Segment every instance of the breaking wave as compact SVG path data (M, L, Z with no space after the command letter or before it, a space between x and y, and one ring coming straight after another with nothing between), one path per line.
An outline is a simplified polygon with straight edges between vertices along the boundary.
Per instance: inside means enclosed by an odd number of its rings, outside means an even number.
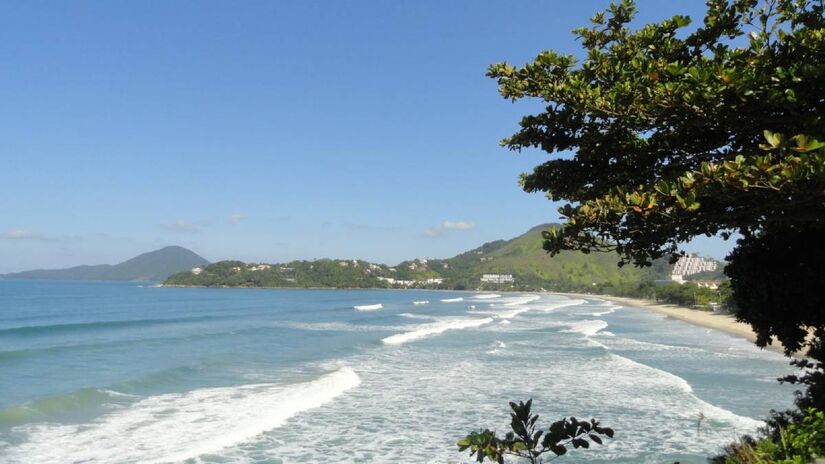
M189 392L151 396L88 424L79 425L31 424L21 428L28 437L28 441L16 447L10 448L6 457L10 463L56 463L69 462L150 463L175 462L195 458L247 441L264 432L282 426L290 418L302 412L319 407L360 384L360 378L351 368L345 367L309 382L291 385L259 384L193 390Z
M439 334L449 330L455 330L476 327L493 322L493 318L468 319L453 319L440 321L430 324L426 324L419 326L414 330L407 332L396 334L382 339L382 343L390 345L397 345Z
M383 304L372 304L370 305L357 305L353 307L355 310L360 311L371 311L378 310L383 308Z

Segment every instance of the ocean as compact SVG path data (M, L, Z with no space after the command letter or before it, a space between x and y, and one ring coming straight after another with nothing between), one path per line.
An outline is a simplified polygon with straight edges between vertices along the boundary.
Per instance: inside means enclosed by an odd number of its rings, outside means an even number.
M509 422L508 401L532 399L544 425L565 416L595 418L616 431L615 438L588 450L574 450L558 461L567 463L699 463L739 435L756 431L769 410L791 407L793 387L776 383L776 378L791 371L786 359L738 338L637 309L618 306L595 297L584 299L547 295L427 291L155 288L132 283L0 281L0 463L363 463L471 463L454 445L459 438L482 427L505 431Z

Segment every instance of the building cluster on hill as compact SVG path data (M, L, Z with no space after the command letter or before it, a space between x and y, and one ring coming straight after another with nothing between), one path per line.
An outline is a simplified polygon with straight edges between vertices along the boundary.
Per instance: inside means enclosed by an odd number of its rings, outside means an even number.
M483 274L481 278L481 283L493 283L497 284L510 283L514 283L514 277L510 274Z
M407 287L419 285L439 285L444 282L444 278L430 278L418 280L409 280L399 279L384 277L377 277L378 280L386 282L391 285Z
M712 272L717 269L718 263L714 260L704 258L694 254L695 255L682 256L676 263L671 273L671 280L675 282L682 283L685 281L685 277L703 272Z

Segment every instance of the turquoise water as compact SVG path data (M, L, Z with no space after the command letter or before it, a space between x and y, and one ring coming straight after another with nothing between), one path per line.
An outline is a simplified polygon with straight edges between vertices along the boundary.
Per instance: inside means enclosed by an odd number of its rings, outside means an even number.
M483 295L467 292L344 290L176 289L115 283L0 281L0 463L136 463L469 462L455 447L456 439L479 426L504 429L508 421L507 401L532 397L545 422L567 415L594 417L617 430L616 437L606 446L565 456L564 462L699 462L739 434L753 432L769 409L790 407L793 390L774 381L790 369L782 355L758 350L747 341L640 310L615 306L597 298L582 300L550 295Z

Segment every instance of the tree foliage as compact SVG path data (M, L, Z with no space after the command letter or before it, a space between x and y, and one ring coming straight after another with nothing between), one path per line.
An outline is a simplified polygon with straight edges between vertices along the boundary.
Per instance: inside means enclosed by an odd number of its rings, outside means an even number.
M589 448L591 442L602 445L604 437L613 438L614 432L610 427L603 427L594 419L587 421L579 421L574 417L566 418L552 423L547 430L541 430L536 426L539 416L531 412L532 398L526 402L510 403L511 413L510 431L502 438L489 429L473 432L458 442L459 451L468 451L480 463L486 459L501 464L505 463L505 458L510 457L534 463L541 463L544 455L551 453L555 457L565 455L569 448Z
M644 266L661 257L678 258L681 243L699 235L741 235L727 268L738 318L753 325L762 347L776 337L790 352L805 346L819 346L825 331L825 271L825 122L825 2L818 0L709 0L702 25L690 28L691 18L679 15L634 29L629 26L637 10L632 0L622 0L592 18L592 26L574 30L584 48L583 59L549 50L519 68L504 62L492 65L487 74L498 82L501 96L513 100L528 98L544 101L545 111L522 118L518 132L502 141L511 150L538 148L554 156L520 179L527 192L543 192L552 200L569 202L559 209L566 225L545 232L544 249L553 256L564 250L616 251L621 262Z
M813 462L815 459L825 457L825 413L810 407L805 411L803 416L799 422L778 430L778 437L774 439L766 438L757 441L749 438L745 438L734 444L727 446L724 454L709 460L711 464L805 464Z
M624 261L646 264L654 257L677 254L679 243L694 236L741 229L752 231L774 222L822 222L823 149L823 111L825 107L825 34L822 3L799 0L709 0L703 27L684 33L692 19L680 15L632 31L628 25L636 11L633 1L625 0L594 16L592 27L575 30L587 53L580 63L572 56L546 50L520 69L506 63L493 64L487 74L497 80L501 95L509 99L538 98L547 104L543 113L523 117L520 131L502 142L514 151L536 146L549 153L573 151L574 157L556 156L522 177L524 190L546 192L551 199L573 201L560 209L567 222L563 229L547 234L546 249L553 254L565 249L618 251Z

